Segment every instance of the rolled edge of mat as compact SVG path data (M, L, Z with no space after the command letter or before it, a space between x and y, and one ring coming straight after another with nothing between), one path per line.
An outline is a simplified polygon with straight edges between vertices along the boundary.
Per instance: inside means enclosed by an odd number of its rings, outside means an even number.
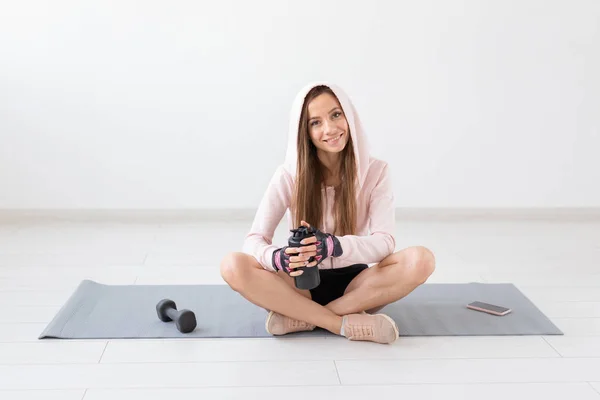
M61 336L48 334L48 332L55 331L56 327L64 327L73 314L67 314L67 308L71 307L75 304L79 304L86 294L86 291L90 290L89 286L97 287L102 285L92 280L85 279L87 280L82 280L71 296L67 300L48 324L38 337L38 340L50 338L58 339L62 338Z

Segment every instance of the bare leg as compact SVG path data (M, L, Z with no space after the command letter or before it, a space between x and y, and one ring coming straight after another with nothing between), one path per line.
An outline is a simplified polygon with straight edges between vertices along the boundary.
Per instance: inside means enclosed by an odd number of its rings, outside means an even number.
M296 288L294 282L294 278L285 273L285 272L280 271L275 274L281 279L285 281L290 287L303 296L308 298L309 299L313 299L309 290L304 290Z
M261 307L289 317L315 325L338 335L341 333L342 317L314 302L308 298L275 273L263 269L253 257L244 253L231 253L226 256L221 263L221 274L224 280L236 291L249 301Z
M353 279L347 288L343 296L327 304L326 308L338 315L343 315L367 311L371 313L378 311L386 305L405 297L417 287L425 282L435 269L435 259L433 253L424 247L416 246L399 251L387 257L378 264L363 271Z

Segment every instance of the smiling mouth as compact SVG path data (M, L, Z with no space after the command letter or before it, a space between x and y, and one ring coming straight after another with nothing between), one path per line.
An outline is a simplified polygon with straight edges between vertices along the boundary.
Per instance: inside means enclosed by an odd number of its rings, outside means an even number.
M324 141L327 143L330 144L336 144L339 140L344 134L345 133L341 133L341 134L335 137L336 138L332 138Z

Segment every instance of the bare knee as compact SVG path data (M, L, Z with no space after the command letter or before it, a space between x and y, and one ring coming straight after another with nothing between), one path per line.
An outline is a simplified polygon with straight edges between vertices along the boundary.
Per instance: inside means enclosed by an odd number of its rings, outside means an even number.
M251 256L247 254L238 252L234 252L226 255L221 262L220 267L220 272L222 277L229 286L236 291L240 290L248 279L248 273L250 273L255 266L256 260Z
M280 271L275 274L278 276L291 287L297 292L306 297L309 299L312 299L311 291L307 290L299 289L295 286L295 282L293 277L291 277L284 272Z
M427 280L433 273L435 269L435 257L431 250L425 247L421 246L414 247L413 258L411 264L413 272L413 276L417 283L420 284L425 283Z

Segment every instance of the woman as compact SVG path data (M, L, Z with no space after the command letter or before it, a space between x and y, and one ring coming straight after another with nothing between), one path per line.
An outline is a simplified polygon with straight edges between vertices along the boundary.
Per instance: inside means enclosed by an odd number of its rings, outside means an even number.
M372 314L385 306L402 298L426 281L433 271L435 262L433 254L425 247L410 247L394 253L395 205L388 163L369 156L366 139L359 118L348 96L337 86L323 83L309 85L298 94L291 113L289 140L285 163L277 168L263 197L249 233L245 239L243 251L226 255L221 264L221 276L232 288L251 302L270 311L266 323L267 332L277 335L313 329L317 326L352 340L362 340L392 344L399 336L398 328L391 318L383 314ZM289 229L305 226L317 228L316 236L309 239L300 248L280 247L272 243L273 233L287 210ZM303 273L297 267L319 267L321 282L317 288L310 290L296 289L293 278Z

